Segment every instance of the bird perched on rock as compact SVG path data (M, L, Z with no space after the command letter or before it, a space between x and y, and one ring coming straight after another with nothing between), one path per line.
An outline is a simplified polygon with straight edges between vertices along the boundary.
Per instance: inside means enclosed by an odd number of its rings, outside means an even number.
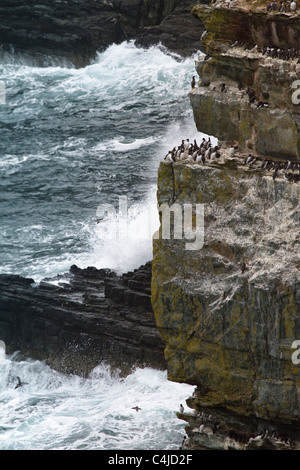
M192 89L195 88L196 83L195 76L192 77L191 85Z
M257 109L263 108L264 107L268 107L268 103L266 102L264 102L260 100L257 105Z
M165 156L164 160L167 162L170 162L171 163L176 161L174 153L174 148L172 151L168 152L169 153Z
M198 151L198 156L196 158L196 163L199 163L202 162L200 163L205 164L206 158L205 159L205 154L202 154L201 150Z
M184 150L187 151L189 150L190 142L189 144L189 139L187 138L184 142Z
M229 156L232 157L233 157L234 153L235 153L235 149L233 145L232 144L229 150Z
M226 92L226 85L227 84L223 83L221 85L221 92Z
M294 1L292 1L290 5L290 7L291 11L295 11L296 9L296 2Z
M241 267L241 270L242 274L248 269L244 260Z
M256 160L254 156L251 154L247 154L249 155L245 158L244 163L245 166L247 164L248 165L255 161Z
M180 404L180 412L183 413L184 412L184 408L182 404Z
M208 31L206 30L205 29L201 35L200 40L204 39L206 35L207 36L208 35Z

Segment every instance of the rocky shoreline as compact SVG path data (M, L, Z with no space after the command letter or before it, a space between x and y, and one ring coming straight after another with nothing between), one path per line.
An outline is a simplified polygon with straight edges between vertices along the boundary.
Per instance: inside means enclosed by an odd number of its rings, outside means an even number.
M201 46L200 38L204 28L200 20L191 14L193 4L191 0L154 0L150 2L135 0L108 1L104 0L73 0L68 2L63 0L46 1L42 3L28 0L2 0L0 7L0 43L2 48L34 57L42 66L45 61L45 56L50 57L55 61L64 58L77 67L85 66L96 57L96 52L101 52L113 43L118 44L127 40L136 40L136 44L145 47L160 43L171 51L186 56L190 55L197 51Z
M136 367L150 366L165 371L164 346L157 329L151 303L151 275L152 263L150 262L133 271L120 275L108 269L97 269L92 267L81 269L74 265L66 275L51 279L46 279L36 285L34 280L14 275L0 275L0 338L5 342L8 355L18 350L20 355L44 361L52 367L65 373L77 373L85 376L97 365L103 361L125 373Z

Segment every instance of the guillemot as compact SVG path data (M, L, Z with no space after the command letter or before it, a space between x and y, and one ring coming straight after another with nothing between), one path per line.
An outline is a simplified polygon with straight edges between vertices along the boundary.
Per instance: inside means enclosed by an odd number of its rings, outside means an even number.
M20 377L17 376L18 383L15 387L16 390L17 388L22 386L29 383L23 382L21 381Z
M224 84L223 82L221 85L221 92L226 92L227 91L226 86L225 82Z

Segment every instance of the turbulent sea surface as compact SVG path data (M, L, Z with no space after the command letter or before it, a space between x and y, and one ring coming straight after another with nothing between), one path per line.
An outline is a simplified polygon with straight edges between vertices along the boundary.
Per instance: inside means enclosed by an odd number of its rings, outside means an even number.
M166 372L149 369L138 369L125 378L120 377L117 372L111 372L109 366L101 364L94 369L87 379L76 376L66 376L54 371L39 361L17 361L12 357L5 357L0 347L0 450L111 450L115 449L128 450L179 449L184 435L183 425L176 415L179 410L179 400L183 401L192 393L192 387L187 385L172 383L167 380ZM18 375L26 384L16 389ZM136 406L140 406L139 412L131 408Z
M6 104L0 104L1 141L0 146L0 272L32 277L36 281L67 272L73 263L82 268L89 266L110 268L123 272L136 268L152 258L152 235L158 226L156 207L156 181L158 164L167 152L186 138L201 140L202 136L196 130L188 97L191 78L194 73L194 57L183 59L157 46L144 50L129 42L110 47L85 68L77 69L68 64L45 62L44 66L38 66L33 58L16 57L13 53L1 53L0 77L6 88ZM111 373L108 366L100 364L87 379L62 376L39 362L21 361L2 355L0 365L0 449L157 449L178 448L182 440L184 425L175 417L178 406L192 391L191 386L169 383L165 373L149 369L137 370L125 379ZM117 219L121 196L127 202L126 235L118 233ZM17 375L30 384L14 390ZM96 223L100 208L109 207L102 222ZM130 408L137 404L143 409L138 413Z
M81 69L64 66L50 66L38 67L12 55L3 54L0 75L6 86L6 105L0 105L1 140L0 145L0 212L1 222L0 245L0 271L6 273L14 273L39 279L67 271L71 265L105 267L125 271L136 267L152 257L151 234L156 228L156 216L149 211L156 202L156 179L158 163L168 150L181 143L181 139L200 135L195 128L188 96L191 78L194 71L194 57L182 61L157 47L146 50L137 48L130 42L111 46L90 65ZM104 204L111 204L118 213L120 196L126 196L129 215L128 234L126 238L108 236L101 224L96 224L97 208Z

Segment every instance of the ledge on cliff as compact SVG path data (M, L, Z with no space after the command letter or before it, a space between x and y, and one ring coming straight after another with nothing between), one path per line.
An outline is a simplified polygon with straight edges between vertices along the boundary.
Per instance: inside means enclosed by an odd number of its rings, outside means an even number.
M214 50L223 51L235 40L243 41L250 44L256 44L261 47L265 46L275 46L280 48L293 47L298 50L300 49L299 28L300 28L299 19L300 13L299 9L295 11L280 12L276 11L268 12L266 2L255 2L244 0L234 0L230 2L225 0L216 0L218 1L208 6L199 4L194 6L192 10L192 14L199 18L203 23L208 33L205 38L204 43L209 52Z

